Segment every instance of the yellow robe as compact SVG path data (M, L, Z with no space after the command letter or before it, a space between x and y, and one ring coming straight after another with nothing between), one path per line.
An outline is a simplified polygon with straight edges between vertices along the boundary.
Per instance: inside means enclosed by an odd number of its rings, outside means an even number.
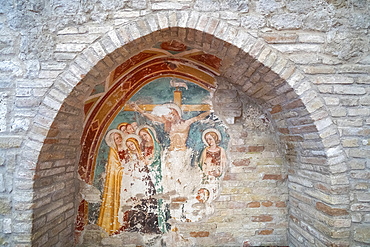
M118 220L118 213L120 205L120 197L121 183L123 171L120 161L118 152L114 149L110 148L106 170L106 177L101 207L97 225L101 227L110 235L120 229L120 224Z

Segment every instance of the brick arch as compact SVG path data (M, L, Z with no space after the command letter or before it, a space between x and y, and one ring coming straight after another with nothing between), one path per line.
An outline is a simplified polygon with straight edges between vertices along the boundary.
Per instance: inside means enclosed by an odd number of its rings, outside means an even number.
M69 68L58 77L46 95L25 142L24 164L29 170L36 169L33 200L36 204L34 211L34 232L37 236L35 243L41 243L48 232L47 226L39 227L42 222L68 225L73 223L76 205L73 200L67 199L69 192L76 196L75 163L79 149L79 136L81 135L82 113L81 103L93 86L108 75L109 71L144 48L149 48L156 42L175 38L207 53L221 57L223 61L221 75L244 94L254 99L270 112L280 131L279 136L282 144L286 145L287 157L293 170L299 170L300 166L311 166L317 177L309 179L310 174L290 174L293 186L298 179L308 187L291 189L296 193L306 194L314 198L306 207L305 197L299 198L293 195L290 210L292 230L295 226L305 229L309 235L304 237L310 241L318 241L325 244L336 243L331 234L334 228L330 219L337 217L346 217L346 202L340 201L345 194L338 189L340 185L334 183L338 178L342 180L342 184L346 184L347 178L341 174L347 169L343 164L345 157L339 142L337 130L311 82L289 61L263 41L254 37L242 28L236 28L223 21L216 18L198 15L194 12L181 12L177 14L161 13L145 16L136 22L130 23L110 31L86 48L70 63ZM313 223L300 220L305 209L316 209L323 215L329 218L323 224L329 231L313 227ZM44 201L43 195L53 194L52 199L57 202ZM63 126L62 121L76 121L75 125ZM305 208L298 205L303 202ZM316 186L321 179L323 183ZM69 234L66 229L64 234Z

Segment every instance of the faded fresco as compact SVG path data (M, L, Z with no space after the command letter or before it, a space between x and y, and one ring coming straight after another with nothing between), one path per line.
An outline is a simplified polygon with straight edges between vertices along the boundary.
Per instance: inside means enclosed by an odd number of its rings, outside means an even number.
M194 222L199 221L214 213L212 202L219 196L223 178L227 165L226 149L229 137L226 132L226 128L212 111L211 92L191 82L171 77L162 77L151 82L136 92L122 108L110 125L100 146L97 154L94 177L92 185L98 198L92 203L88 202L88 223L97 225L111 236L123 232L138 232L146 234L162 234L168 232L179 222Z

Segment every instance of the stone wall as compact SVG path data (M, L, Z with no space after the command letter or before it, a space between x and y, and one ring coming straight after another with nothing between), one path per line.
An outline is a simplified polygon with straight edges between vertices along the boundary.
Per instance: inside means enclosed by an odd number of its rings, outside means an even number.
M221 77L227 78L236 88L255 100L266 111L270 111L280 139L280 144L285 153L289 193L289 215L288 240L291 246L307 245L312 246L340 245L362 246L370 242L369 231L369 135L369 41L367 31L369 27L368 4L364 1L278 1L270 0L248 1L203 1L172 2L152 1L115 1L83 2L67 1L21 2L5 1L0 8L0 43L0 117L0 243L4 245L65 245L64 241L71 241L77 207L75 188L80 136L82 129L81 103L91 89L115 67L156 40L174 37L223 58Z

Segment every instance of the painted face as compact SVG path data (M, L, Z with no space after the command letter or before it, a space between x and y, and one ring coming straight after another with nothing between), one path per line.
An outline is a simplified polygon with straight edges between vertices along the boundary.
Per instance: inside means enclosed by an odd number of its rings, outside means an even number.
M128 124L126 127L126 131L124 131L128 134L133 134L135 131L131 124Z
M134 151L136 151L136 147L134 143L130 141L127 141L126 143L126 147L127 146L129 150Z
M199 189L197 194L196 199L201 203L205 203L209 198L209 191L207 190L208 189L203 188Z
M212 136L211 134L207 134L205 138L207 142L210 146L212 146L216 145L216 141L215 140Z
M121 145L122 143L122 136L120 134L116 133L114 135L114 141L116 145Z
M146 131L142 130L139 132L140 137L144 140L144 141L149 142L151 141L151 137Z
M123 132L127 131L126 130L126 125L125 127L124 125L120 127L120 130Z
M166 115L165 116L166 120L172 122L176 122L179 118L177 111L175 109L171 109L171 112Z
M138 126L137 122L132 122L134 123L131 123L132 128L136 131L136 130Z

